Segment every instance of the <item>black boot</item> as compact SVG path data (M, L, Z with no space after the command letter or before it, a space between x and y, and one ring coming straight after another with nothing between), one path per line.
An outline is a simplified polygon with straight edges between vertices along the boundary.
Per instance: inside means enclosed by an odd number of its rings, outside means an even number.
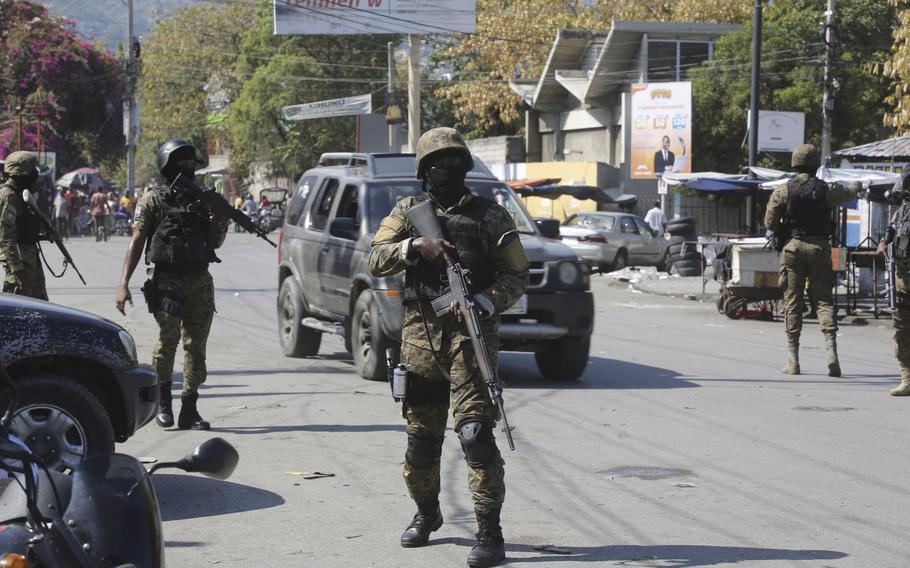
M159 411L156 417L156 421L159 426L165 428L174 426L174 420L172 406L172 401L171 384L158 384L159 394Z
M425 546L429 539L430 534L440 528L443 523L443 517L440 509L438 500L418 505L418 510L413 519L401 536L400 542L402 547L411 548Z
M475 545L470 552L467 559L467 565L473 568L489 567L497 565L505 559L505 552L504 541L500 525L500 508L483 513L475 512L478 523L478 528Z
M177 424L179 428L184 430L188 429L197 430L210 430L210 424L202 419L197 410L196 406L198 398L198 393L182 394L182 404Z

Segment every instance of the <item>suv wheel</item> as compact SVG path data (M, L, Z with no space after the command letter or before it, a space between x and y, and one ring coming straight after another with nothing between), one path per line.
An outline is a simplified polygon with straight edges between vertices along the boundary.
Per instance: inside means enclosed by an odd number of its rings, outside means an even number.
M385 360L386 349L393 347L393 341L385 335L382 329L377 305L372 290L364 290L358 297L354 307L351 323L351 339L353 356L356 369L362 377L369 380L380 381L386 380L387 370Z
M61 472L72 471L86 458L93 455L114 452L114 434L112 424L104 407L93 393L73 380L57 375L43 374L29 377L18 383L19 403L11 422L11 433L26 443L32 451L44 460L49 469Z
M303 326L300 321L307 315L299 289L292 276L283 281L279 292L278 307L279 332L282 351L285 356L297 358L317 355L320 346L322 335L319 331Z
M590 346L590 336L586 337L567 337L551 342L535 352L535 359L538 369L546 380L555 381L569 381L578 379L583 373L588 361Z

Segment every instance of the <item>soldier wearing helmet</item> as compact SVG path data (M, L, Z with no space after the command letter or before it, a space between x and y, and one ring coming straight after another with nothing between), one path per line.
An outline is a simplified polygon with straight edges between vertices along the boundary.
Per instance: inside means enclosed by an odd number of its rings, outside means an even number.
M22 194L23 190L32 190L39 177L37 156L31 152L16 151L8 155L2 164L5 179L0 187L0 261L5 273L3 292L28 296L44 300L48 299L44 274L40 259L38 245L41 227L37 214L23 201Z
M427 195L402 199L385 218L375 236L369 260L370 270L376 277L406 272L404 294L405 312L402 333L401 360L407 366L410 380L405 408L408 438L404 469L405 483L418 510L399 540L402 547L426 546L431 532L438 530L444 521L439 507L440 459L449 406L453 408L454 426L469 468L469 483L478 525L477 540L468 557L468 566L492 566L504 559L504 543L499 519L505 492L503 462L492 431L499 417L477 368L470 339L454 309L437 317L430 302L448 292L444 267L444 253L456 254L471 274L470 290L481 312L485 339L495 360L500 315L524 293L528 282L528 260L510 213L494 201L473 194L465 187L465 177L475 163L461 135L452 128L437 128L424 133L417 145L416 175ZM405 215L409 207L430 198L448 238L435 240L419 236Z
M886 193L886 198L894 205L899 204L883 237L878 245L877 254L884 255L888 249L888 244L892 245L890 253L894 268L894 280L896 305L892 313L896 356L900 367L900 384L889 391L892 396L910 396L910 173L904 173L900 187Z
M788 183L775 189L769 201L764 223L776 236L781 249L780 260L780 285L783 290L785 306L785 322L789 359L782 372L794 375L800 374L799 349L804 303L804 294L808 283L810 296L816 300L819 326L825 338L829 376L837 377L841 375L836 343L837 325L834 315L832 289L834 284L831 254L832 218L836 206L857 198L856 186L845 188L838 184L829 185L815 176L821 162L815 145L804 144L793 150L791 165L796 174Z
M128 283L144 250L146 264L154 265L152 276L142 288L150 314L154 314L159 327L158 341L152 355L152 364L158 376L159 386L159 412L155 419L161 427L173 426L171 382L177 346L182 337L184 353L182 404L176 426L181 429L208 430L210 426L200 415L197 408L199 386L206 381L206 343L215 310L213 281L208 269L210 262L220 262L214 252L225 240L228 220L209 215L206 209L193 206L173 184L178 175L193 177L198 163L195 148L187 141L176 139L164 143L157 152L157 165L165 184L145 193L136 205L131 242L124 263L115 306L124 315L126 302L133 303Z

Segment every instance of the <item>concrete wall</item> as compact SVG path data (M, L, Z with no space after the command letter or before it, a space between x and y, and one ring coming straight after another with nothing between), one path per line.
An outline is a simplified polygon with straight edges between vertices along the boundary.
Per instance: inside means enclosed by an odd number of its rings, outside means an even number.
M471 140L466 140L467 144L472 153L479 157L485 164L506 163L517 163L526 161L525 144L525 139L521 136L501 136Z

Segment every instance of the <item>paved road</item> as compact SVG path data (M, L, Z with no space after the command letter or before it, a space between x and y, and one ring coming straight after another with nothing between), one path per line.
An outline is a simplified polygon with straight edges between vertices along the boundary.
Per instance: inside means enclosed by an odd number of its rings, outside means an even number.
M591 362L581 380L564 386L542 381L529 354L506 354L501 369L510 386L506 396L518 449L506 455L508 492L503 521L512 566L626 566L907 567L910 459L907 455L910 401L887 396L897 374L888 328L874 325L841 329L843 379L825 377L823 339L813 324L804 339L801 377L786 377L779 372L786 353L781 322L731 321L718 315L711 304L634 293L598 278L594 283L597 315ZM413 511L400 476L405 444L404 425L386 385L357 378L340 339L326 337L318 359L283 359L278 348L275 317L275 250L250 236L231 234L221 255L225 262L214 267L217 313L210 342L209 375L199 407L214 426L213 434L145 428L119 449L138 456L175 459L211 435L222 435L238 447L242 461L234 476L225 482L189 475L155 475L170 566L456 567L463 566L475 527L466 486L466 469L455 434L449 432L444 445L442 505L446 523L426 549L404 550L396 542ZM113 308L115 285L127 241L121 237L105 244L75 239L71 248L90 285L83 289L71 275L49 283L55 301L88 309L125 324L136 336L142 359L148 360L154 337L154 322L139 303L123 318ZM335 476L308 480L287 472L328 472ZM136 296L143 277L137 273L131 285Z

